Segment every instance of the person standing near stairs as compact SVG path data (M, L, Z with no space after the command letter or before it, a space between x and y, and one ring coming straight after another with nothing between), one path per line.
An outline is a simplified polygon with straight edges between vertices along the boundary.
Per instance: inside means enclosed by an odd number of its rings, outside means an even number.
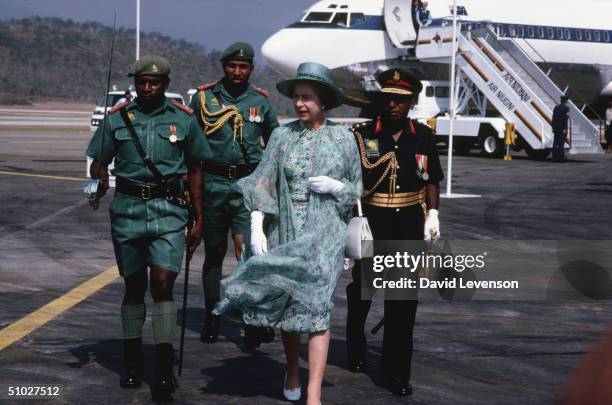
M568 131L568 124L570 108L567 106L568 96L562 95L560 99L560 104L555 107L553 111L552 126L554 136L553 147L553 162L564 162L564 146Z

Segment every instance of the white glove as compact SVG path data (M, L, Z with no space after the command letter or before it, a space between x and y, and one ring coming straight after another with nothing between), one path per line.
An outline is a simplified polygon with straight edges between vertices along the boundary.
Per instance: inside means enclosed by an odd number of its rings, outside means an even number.
M252 252L256 255L260 255L267 252L267 240L265 235L263 231L263 222L264 216L261 211L251 211L251 239L250 244Z
M342 182L331 178L327 176L319 176L315 177L308 177L309 184L309 188L314 192L324 194L329 193L335 196L339 192L343 189L344 185Z
M424 228L424 241L430 241L434 240L434 241L440 237L440 225L438 217L438 210L434 209L429 209L427 219Z

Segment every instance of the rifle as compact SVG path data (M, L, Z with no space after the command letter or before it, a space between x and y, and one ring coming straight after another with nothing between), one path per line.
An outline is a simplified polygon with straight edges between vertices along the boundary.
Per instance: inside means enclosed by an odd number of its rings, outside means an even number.
M97 178L87 181L83 187L83 192L85 193L91 207L95 210L97 210L99 206L99 201L103 195L103 190L100 186L101 180L99 170L98 168ZM112 32L111 37L111 41L108 74L107 76L106 91L104 99L104 117L102 125L102 134L104 134L107 123L107 113L108 93L110 89L110 85L112 68L114 45L116 26L116 12L115 12ZM102 146L103 137L100 137L100 146L98 150L98 158L97 160L99 163Z

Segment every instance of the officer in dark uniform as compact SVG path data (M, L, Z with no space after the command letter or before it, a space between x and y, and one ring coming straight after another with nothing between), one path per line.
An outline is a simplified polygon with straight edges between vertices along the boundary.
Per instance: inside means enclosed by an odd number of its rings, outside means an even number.
M567 96L561 96L559 105L554 107L552 121L552 127L554 136L553 145L553 162L564 162L564 146L567 135L569 114L570 110L567 104L568 100L569 100Z
M435 146L434 132L428 127L406 117L415 104L422 87L421 82L402 69L390 69L380 74L378 80L382 90L373 97L380 115L373 121L355 125L352 129L356 137L361 155L364 187L363 206L375 240L412 240L435 239L439 237L438 205L439 201L439 182L444 178ZM396 395L411 395L412 388L409 382L412 350L412 335L418 301L414 300L384 300L384 332L381 367L381 374L387 388ZM347 319L347 335L348 369L354 372L361 372L365 367L366 342L364 328L371 301L361 297L361 284L360 263L356 263L352 273L353 281L347 287L348 314Z
M220 284L223 260L227 251L228 232L231 228L236 258L240 258L244 231L250 231L250 213L245 209L243 197L234 187L237 180L250 174L257 167L262 155L262 139L264 143L279 124L264 91L248 82L253 68L254 49L247 43L239 42L229 46L222 54L221 60L225 76L220 81L199 87L192 99L191 104L210 143L214 155L204 162L204 232L205 258L202 275L205 299L205 321L201 336L202 342L213 343L217 341L219 332L219 317L211 313L220 297ZM261 329L248 326L245 330L245 344L248 351L259 346L260 341L272 341L274 332L272 328Z
M89 144L86 155L94 159L90 170L92 178L102 179L104 192L108 187L108 164L115 160L116 191L110 209L112 239L119 271L125 282L125 292L121 309L124 355L127 372L119 381L123 388L139 388L142 379L141 336L146 315L144 297L149 283L154 303L152 319L155 344L155 359L156 377L152 392L161 399L169 398L175 387L173 372L173 345L177 314L172 292L174 282L181 268L185 246L185 230L188 219L188 210L184 200L182 176L188 174L190 197L194 204L194 224L187 237L190 256L201 241L202 217L201 199L202 179L200 161L210 157L210 148L190 108L164 97L169 84L170 64L159 56L147 55L138 60L130 70L128 76L134 78L137 98L115 107L106 118L106 125L100 125Z

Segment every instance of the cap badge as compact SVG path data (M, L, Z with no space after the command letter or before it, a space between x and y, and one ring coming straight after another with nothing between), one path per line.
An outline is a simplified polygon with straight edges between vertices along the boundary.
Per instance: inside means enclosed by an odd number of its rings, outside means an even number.
M244 57L244 51L245 50L241 49L240 48L238 56L240 57Z
M153 64L151 68L152 72L158 72L158 68L156 64Z
M400 72L396 70L393 75L393 79L395 82L399 82L401 78Z

